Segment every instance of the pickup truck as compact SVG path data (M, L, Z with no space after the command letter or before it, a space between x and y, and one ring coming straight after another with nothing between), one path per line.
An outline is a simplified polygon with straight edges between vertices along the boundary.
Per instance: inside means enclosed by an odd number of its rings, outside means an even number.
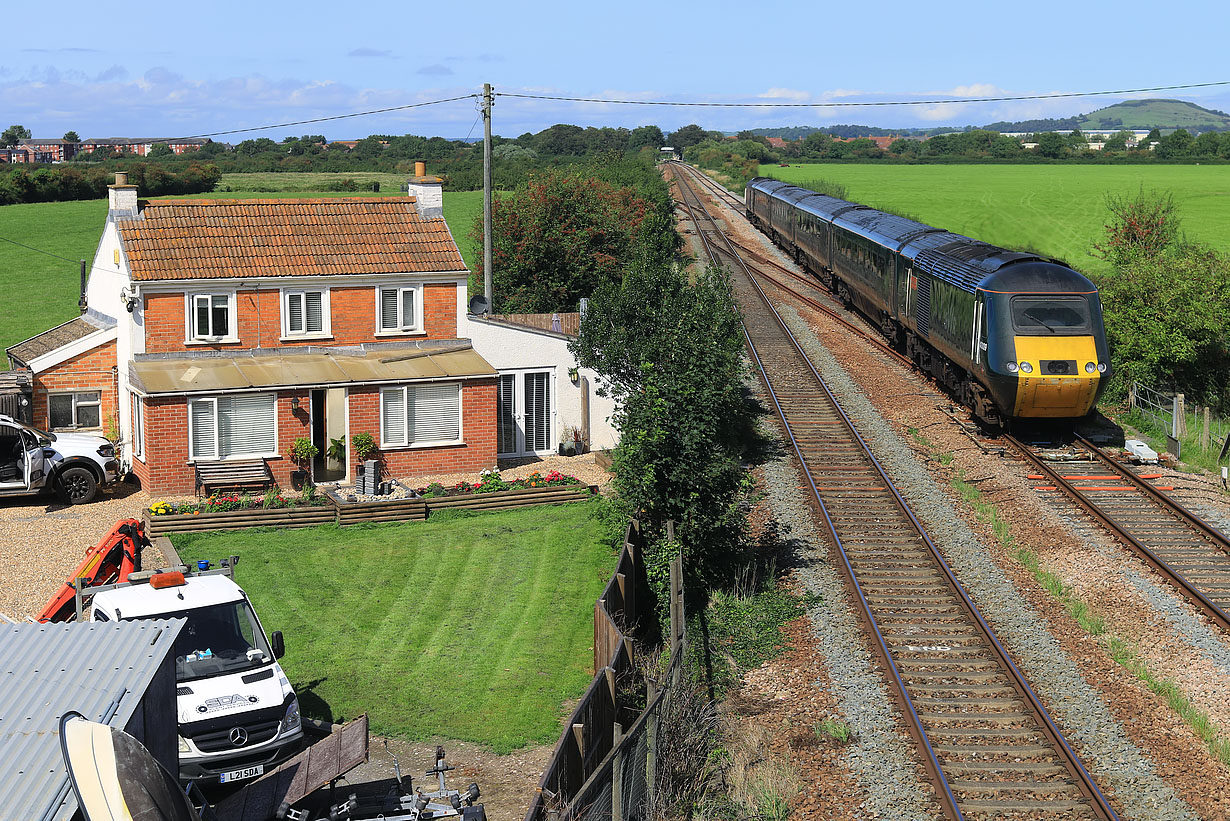
M183 618L187 621L176 642L177 709L180 781L204 783L231 783L254 778L299 751L304 737L297 696L277 660L285 653L282 634L276 631L268 638L244 591L232 580L233 568L239 557L232 557L213 570L206 561L193 570L183 567L155 572L132 572L123 583L88 587L78 593L92 596L88 619L95 621Z
M42 431L15 420L11 416L0 415L0 497L37 494L47 488L53 488L64 502L71 504L81 504L93 500L100 486L110 485L120 478L120 464L113 444L101 436L73 433L51 433Z

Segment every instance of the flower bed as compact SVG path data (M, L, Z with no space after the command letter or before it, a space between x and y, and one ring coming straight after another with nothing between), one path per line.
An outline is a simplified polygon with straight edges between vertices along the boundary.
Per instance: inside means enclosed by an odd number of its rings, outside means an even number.
M435 483L419 489L404 488L409 494L401 498L350 501L348 494L331 489L322 492L310 487L300 496L288 498L275 488L260 497L247 494L214 494L196 503L155 502L146 513L147 532L151 537L167 533L241 529L252 527L304 527L333 522L343 525L364 522L423 520L435 509L460 508L483 510L580 501L597 491L595 487L585 485L574 477L553 470L545 475L534 473L517 480L503 480L497 471L483 471L478 482L462 482L450 487Z
M147 533L151 537L171 532L186 532L236 529L266 526L289 527L304 527L336 521L336 511L324 496L312 488L289 498L279 488L274 488L262 495L215 493L198 502L175 503L162 501L153 503L146 513Z
M415 490L419 496L428 499L448 498L457 496L478 495L533 488L583 487L579 479L553 470L544 475L535 472L516 480L504 480L496 470L485 470L480 473L480 481L475 483L461 482L449 487L436 483Z

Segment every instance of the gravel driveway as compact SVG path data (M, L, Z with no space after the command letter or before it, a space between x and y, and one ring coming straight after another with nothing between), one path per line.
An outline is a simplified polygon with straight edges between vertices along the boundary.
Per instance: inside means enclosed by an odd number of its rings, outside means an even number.
M67 506L52 494L0 499L0 599L0 613L18 619L38 614L53 593L79 563L85 551L96 543L120 518L138 518L152 498L132 484L120 483L107 490L101 491L95 501L85 505ZM156 566L164 561L156 550L146 549L145 566Z

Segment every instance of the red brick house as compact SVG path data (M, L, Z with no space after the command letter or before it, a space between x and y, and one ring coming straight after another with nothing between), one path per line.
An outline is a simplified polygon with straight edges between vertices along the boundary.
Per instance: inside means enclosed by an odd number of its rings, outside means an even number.
M110 190L107 222L84 291L86 314L9 349L10 359L34 373L34 424L52 429L99 429L120 439L121 457L149 492L161 494L192 494L198 462L263 459L280 485L290 486L291 448L297 437L309 438L324 454L331 438L346 441L348 461L328 476L323 457L315 465L318 480L354 475L356 463L348 443L353 433L370 431L389 475L479 470L496 464L497 371L458 334L465 312L467 270L443 218L439 179L416 177L409 197L257 200L137 200L136 188L119 175Z

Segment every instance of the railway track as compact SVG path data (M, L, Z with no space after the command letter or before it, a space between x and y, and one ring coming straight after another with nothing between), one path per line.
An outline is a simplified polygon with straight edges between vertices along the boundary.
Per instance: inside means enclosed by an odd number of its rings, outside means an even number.
M1151 566L1198 609L1224 630L1230 631L1230 539L1194 515L1143 478L1109 457L1088 440L1075 435L1076 444L1088 452L1088 459L1057 464L1041 459L1036 449L1008 434L1001 436L1040 472L1037 477L1067 496ZM756 275L817 310L822 311L902 363L912 367L910 360L891 346L879 333L850 321L845 313L791 286L783 277L824 293L818 284L757 252L732 242L741 256L757 264ZM703 174L692 173L692 178L699 180L708 192L734 211L742 214L743 204L736 196ZM719 246L717 252L730 258L730 250Z
M1063 493L1130 548L1222 629L1230 631L1230 540L1151 483L1156 476L1142 476L1103 453L1095 444L1078 435L1074 443L1085 452L1088 458L1058 463L1043 460L1035 449L1011 436L1006 437L1040 472L1032 477L1045 483L1040 488Z
M835 545L836 553L944 813L950 818L1113 818L1117 817L1022 675L781 318L754 275L687 182L691 172L675 164L673 169L683 204L711 260L729 259L743 308L746 340Z

